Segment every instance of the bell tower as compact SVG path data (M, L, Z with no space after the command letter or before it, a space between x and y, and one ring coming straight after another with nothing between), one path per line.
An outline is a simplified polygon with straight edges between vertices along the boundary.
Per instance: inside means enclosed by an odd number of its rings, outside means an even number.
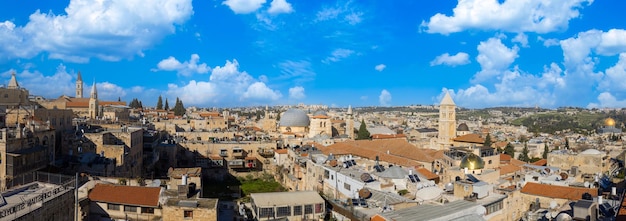
M78 98L83 98L83 82L80 70L77 75L76 86L76 92L75 97Z
M447 90L440 104L439 109L439 118L438 137L439 149L443 149L452 145L453 144L453 140L456 136L456 111L455 113L456 106L454 102L448 92Z

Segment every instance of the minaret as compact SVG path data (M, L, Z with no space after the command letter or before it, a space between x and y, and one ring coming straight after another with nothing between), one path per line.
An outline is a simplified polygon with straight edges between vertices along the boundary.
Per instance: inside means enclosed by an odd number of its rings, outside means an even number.
M98 104L98 100L97 93L96 85L95 81L94 81L91 92L89 102L89 114L90 118L95 119L99 116L98 110L99 110Z
M443 149L452 145L453 141L451 140L456 137L456 114L455 110L456 106L454 102L448 92L447 90L440 104L439 115L438 141L439 145L439 149Z
M352 109L350 104L347 111L346 124L346 134L348 135L349 139L354 139L354 121Z
M13 70L11 78L8 84L8 89L19 89L19 85L16 79L16 74Z
M83 82L80 70L77 75L76 86L76 93L75 97L78 98L83 98Z

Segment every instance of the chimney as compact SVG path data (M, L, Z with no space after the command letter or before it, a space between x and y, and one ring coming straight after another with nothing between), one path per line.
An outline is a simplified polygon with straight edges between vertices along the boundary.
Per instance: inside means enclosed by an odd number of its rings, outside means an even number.
M598 205L601 205L603 202L603 197L604 196L600 195L598 197Z

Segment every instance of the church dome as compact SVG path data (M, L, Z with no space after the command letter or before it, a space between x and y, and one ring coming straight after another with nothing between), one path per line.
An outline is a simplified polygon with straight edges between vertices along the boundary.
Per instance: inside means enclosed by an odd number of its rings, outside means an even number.
M460 168L467 168L470 170L484 169L485 164L484 160L480 157L472 153L470 153L463 157L460 163Z
M328 116L326 112L322 110L317 110L319 111L314 112L313 116Z
M469 128L466 123L462 123L458 126L457 131L469 131Z
M290 109L285 112L282 115L280 119L279 125L281 126L290 127L308 127L310 123L310 119L304 111L297 109Z
M604 125L608 127L614 127L615 125L615 120L609 117L610 118L605 119L604 121Z
M581 152L580 154L591 155L599 155L604 154L600 151L595 149L588 149L586 150Z

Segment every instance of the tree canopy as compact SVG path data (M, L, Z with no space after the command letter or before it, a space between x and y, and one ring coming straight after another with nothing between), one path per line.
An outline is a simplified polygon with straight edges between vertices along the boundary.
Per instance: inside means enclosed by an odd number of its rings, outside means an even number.
M527 162L531 160L528 155L529 151L528 146L527 148L527 143L524 143L524 147L521 154L519 155L518 159L522 161Z
M169 104L167 98L165 100L164 110L168 111L169 109Z
M484 146L487 147L491 147L492 143L491 138L489 133L488 133L485 138L484 142Z
M162 96L159 96L158 99L156 107L157 110L161 110L163 109L163 105Z
M549 147L547 142L546 141L544 148L544 153L543 151L542 157L543 159L547 159L547 158L549 151Z
M136 98L135 98L130 102L129 107L134 108L142 108L142 104L141 101L140 101Z
M176 116L183 116L186 112L186 110L183 104L182 100L180 100L177 96L175 105L173 109L175 117Z
M356 140L369 139L370 139L370 133L367 129L366 126L367 128L366 124L364 120L362 120L360 127L358 131Z
M509 143L505 146L504 151L504 153L511 156L512 157L514 157L515 151L515 150L512 144L510 143Z

